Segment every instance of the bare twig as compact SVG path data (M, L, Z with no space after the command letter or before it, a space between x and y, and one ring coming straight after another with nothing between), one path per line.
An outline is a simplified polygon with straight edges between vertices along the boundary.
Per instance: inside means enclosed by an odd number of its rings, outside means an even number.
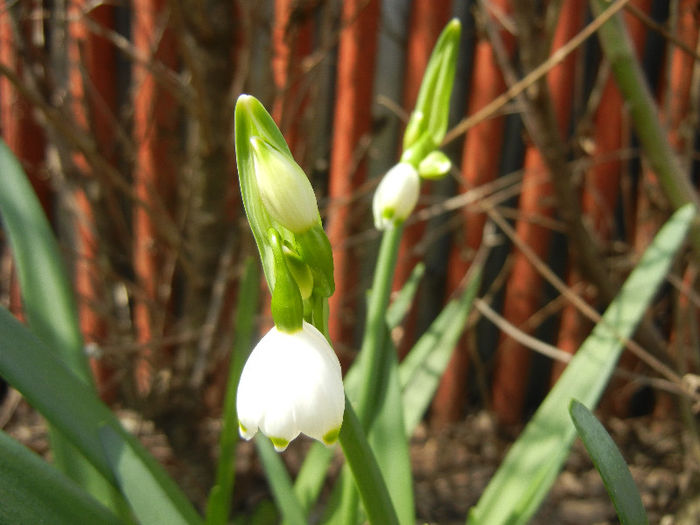
M534 69L519 81L514 84L504 93L472 115L464 119L454 127L448 131L443 141L443 146L451 142L477 124L492 117L502 107L542 78L552 69L560 63L587 39L591 36L608 20L626 5L630 0L616 0L601 14L566 44L554 52L550 58Z

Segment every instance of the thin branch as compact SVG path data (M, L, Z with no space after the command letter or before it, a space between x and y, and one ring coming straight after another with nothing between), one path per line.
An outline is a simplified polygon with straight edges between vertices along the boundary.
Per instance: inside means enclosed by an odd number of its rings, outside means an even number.
M608 20L625 6L630 0L617 0L606 9L606 10L566 44L554 52L551 57L529 73L522 79L511 86L501 95L472 115L464 119L454 127L448 131L443 141L443 146L451 142L477 124L494 116L502 107L542 78L552 69L560 63L587 39L591 36Z

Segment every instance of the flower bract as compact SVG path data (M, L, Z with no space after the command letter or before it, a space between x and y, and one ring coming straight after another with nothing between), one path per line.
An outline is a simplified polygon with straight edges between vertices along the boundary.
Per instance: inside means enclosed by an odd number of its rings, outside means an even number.
M283 451L293 439L302 433L330 445L337 440L344 414L345 398L339 361L325 337L311 324L304 322L302 328L292 333L283 332L274 327L264 336L253 350L246 363L242 372L237 395L237 408L241 437L251 439L259 430L271 440L277 451Z

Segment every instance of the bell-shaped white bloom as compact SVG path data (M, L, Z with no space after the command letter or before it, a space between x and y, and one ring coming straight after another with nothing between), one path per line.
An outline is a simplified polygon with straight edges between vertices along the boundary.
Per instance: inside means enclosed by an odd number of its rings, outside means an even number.
M304 322L301 329L293 333L283 332L274 327L264 336L251 353L243 369L237 392L237 407L240 435L246 439L251 439L259 429L271 440L277 451L284 451L292 439L303 433L329 445L337 440L343 419L345 400L340 364L333 350L323 335L311 324Z
M378 230L385 230L391 228L408 217L415 207L419 194L420 182L419 175L416 169L409 163L402 162L397 164L386 173L375 191L373 202L373 211L375 226Z
M251 137L250 141L252 149L255 169L255 175L261 199L269 215L281 225L295 233L304 232L316 224L319 218L318 206L314 192L309 180L304 172L291 156L282 152L264 140L258 137Z

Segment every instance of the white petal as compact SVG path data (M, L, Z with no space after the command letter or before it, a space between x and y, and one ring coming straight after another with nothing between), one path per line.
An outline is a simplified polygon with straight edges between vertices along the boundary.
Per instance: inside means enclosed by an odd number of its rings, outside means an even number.
M237 405L239 420L245 429L242 435L247 438L252 437L258 428L272 440L278 450L283 450L289 442L301 432L322 441L341 427L344 408L344 393L340 366L337 357L323 335L312 325L305 322L301 330L292 334L285 333L273 328L265 335L252 352L243 370L238 388Z

